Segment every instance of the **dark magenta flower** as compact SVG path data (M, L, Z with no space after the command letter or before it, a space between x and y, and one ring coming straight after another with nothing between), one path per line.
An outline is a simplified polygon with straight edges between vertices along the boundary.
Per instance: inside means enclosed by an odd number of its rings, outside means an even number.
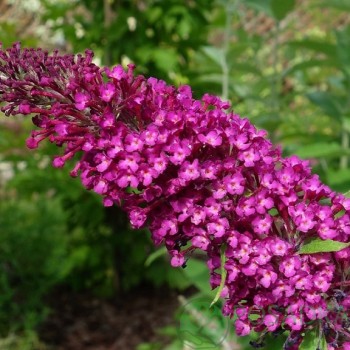
M129 65L126 72L120 65L113 68L100 68L92 63L92 53L88 50L85 55L60 55L55 51L51 56L39 49L21 49L18 44L9 49L0 51L0 102L4 103L2 110L6 115L32 115L36 128L27 141L27 147L34 148L44 139L63 147L63 153L53 160L54 167L61 167L79 151L82 155L71 172L71 176L79 176L85 187L100 194L106 206L119 205L127 212L134 227L149 227L155 244L164 244L170 253L172 266L182 266L190 254L197 249L207 252L211 287L218 288L225 301L222 313L230 317L236 316L236 332L243 336L254 330L259 333L290 330L285 349L297 348L302 340L301 334L309 329L320 327L331 347L340 346L349 347L348 317L350 310L350 285L348 279L350 248L332 252L300 254L300 249L310 241L331 239L340 242L350 242L350 200L332 191L313 174L307 162L295 157L283 158L280 151L266 137L266 132L256 129L248 120L229 111L230 105L214 96L206 95L200 100L194 100L189 86L174 87L154 78L133 75L134 66ZM248 316L254 312L254 321Z

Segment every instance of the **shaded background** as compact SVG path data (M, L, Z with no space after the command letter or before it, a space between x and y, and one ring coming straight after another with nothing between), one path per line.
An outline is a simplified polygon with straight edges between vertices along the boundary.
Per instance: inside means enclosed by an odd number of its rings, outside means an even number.
M87 48L94 49L96 63L106 65L135 63L139 74L161 78L172 84L191 84L197 99L205 92L217 94L232 101L235 113L248 117L260 128L266 128L273 142L281 145L285 155L295 154L311 160L315 172L334 189L343 192L350 190L350 1L343 0L104 0L0 0L0 40L6 48L19 39L24 46L42 47L48 50L59 48L61 52L82 52ZM211 298L205 262L193 258L185 269L172 269L163 250L155 251L147 231L131 231L125 217L117 208L103 208L99 197L84 190L78 181L69 178L69 164L62 170L52 169L50 163L56 150L48 144L33 152L25 148L25 139L31 126L30 120L8 119L2 117L0 124L0 350L7 350L93 350L129 350L248 349L249 338L234 338L230 321L209 313L203 307L203 301ZM281 349L282 337L267 345L267 349ZM220 336L227 328L231 331L223 341Z

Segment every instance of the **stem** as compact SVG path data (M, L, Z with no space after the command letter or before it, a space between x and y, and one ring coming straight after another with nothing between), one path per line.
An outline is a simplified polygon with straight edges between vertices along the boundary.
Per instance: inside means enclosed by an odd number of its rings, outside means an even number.
M225 285L227 275L227 271L225 267L226 257L225 253L226 249L226 245L224 243L221 248L221 281L218 289L214 299L213 300L210 305L210 308L220 299L221 293Z
M329 169L327 162L324 158L321 158L320 161L320 165L323 171L326 173L330 170Z
M208 319L208 317L194 307L196 306L191 305L190 301L183 296L181 294L178 298L180 304L183 308L183 312L189 313L193 318L196 323L201 327L199 331L202 330L201 332L203 336L216 339L214 338L219 337L225 335L220 333L225 333L225 329L220 328L220 326L215 323L215 319ZM234 339L230 339L230 336L221 340L220 344L217 345L216 349L225 350L237 350L241 347L236 343ZM192 345L187 343L183 349L184 350L188 348ZM204 334L207 333L208 335Z
M272 80L271 78L271 88L272 102L271 107L272 105L272 111L277 113L280 110L279 92L281 76L278 70L279 54L279 41L280 27L280 23L281 22L277 21L274 33L274 42L272 55L273 61L272 63L273 67L273 74L274 76Z
M349 149L350 140L349 139L349 135L347 131L343 125L342 129L341 138L341 145L343 150L346 151ZM340 159L340 169L346 169L348 166L348 157L345 153L345 155L342 155Z
M345 125L345 123L343 120L342 126L341 139L341 143L342 149L346 152L349 148L350 142L349 138L349 134ZM348 157L346 154L340 157L340 169L346 169L348 166ZM347 100L345 108L346 108L346 112L349 110L350 106L350 92L347 97ZM350 87L350 78L348 74L346 74L346 83L349 90Z
M111 5L111 0L103 0L104 18L104 23L103 23L107 36L106 34L105 40L108 42L106 42L104 59L105 63L106 66L110 66L112 63L112 54L110 44L108 40L108 32L113 21L113 13Z
M239 0L227 0L225 8L226 16L225 28L224 33L224 38L222 50L223 53L221 66L222 70L222 97L224 100L228 100L229 90L229 73L230 71L228 61L228 54L230 43L230 39L232 32L232 16L238 6Z

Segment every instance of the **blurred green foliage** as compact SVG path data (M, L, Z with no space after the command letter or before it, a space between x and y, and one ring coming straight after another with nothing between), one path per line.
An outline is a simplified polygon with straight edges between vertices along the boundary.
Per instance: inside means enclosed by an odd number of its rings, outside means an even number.
M66 256L66 237L61 237L65 229L65 214L55 198L47 198L39 195L29 200L19 200L14 197L8 199L5 204L2 200L0 207L0 264L1 268L0 281L1 296L0 301L0 333L7 334L9 327L23 325L30 328L36 325L37 318L44 316L45 309L37 310L38 305L42 303L41 299L53 285L61 281L66 272L64 264Z
M143 230L131 231L124 214L117 208L104 209L99 196L84 189L78 180L72 180L69 175L69 167L58 171L51 166L51 159L56 150L52 145L42 145L39 151L30 151L23 148L29 125L29 120L21 124L20 128L13 122L3 124L2 141L2 175L6 174L5 170L10 173L10 177L0 189L0 334L21 329L30 329L37 325L47 313L43 299L54 287L62 284L75 291L88 291L100 297L114 297L144 283L159 286L165 284L182 290L191 284L182 271L171 268L168 262L164 257L146 268L144 264L148 255L155 251L148 233Z
M139 1L122 0L117 1L78 0L54 2L47 0L44 1L46 11L43 19L53 21L52 30L60 30L74 51L83 51L88 47L94 50L99 56L104 64L110 65L126 59L136 62L140 72L155 75L160 78L171 79L175 81L181 80L181 71L187 67L192 56L198 47L205 44L207 37L209 15L213 7L213 2L205 0L175 0L161 1L157 0Z
M54 37L60 36L59 48L78 53L89 47L96 52L96 61L107 65L134 62L139 73L155 76L175 84L191 84L196 98L207 92L217 94L232 101L234 111L249 118L259 127L266 128L274 142L282 145L285 155L295 154L311 160L315 172L334 189L344 192L350 188L350 8L347 0L309 0L298 3L294 0L168 0L63 0L59 1L39 0L41 24ZM25 150L24 141L30 122L12 121L1 122L0 141L0 293L0 332L3 336L25 329L30 338L30 331L48 313L42 299L59 283L77 291L89 291L101 297L111 297L146 283L158 286L166 284L181 291L194 285L199 292L198 296L208 298L208 305L214 296L209 290L207 270L202 260L191 259L186 270L170 268L166 256L156 252L146 231L131 231L122 212L115 208L103 208L99 197L84 190L77 180L69 179L69 164L62 170L53 170L49 164L56 149L47 144L34 152ZM0 25L0 40L7 46L21 35L23 45L40 45L51 49L57 43L41 41L40 33L36 36L19 33L17 24L9 18ZM168 329L174 340L168 349L182 349L186 340L179 341L176 330ZM139 350L160 349L160 344L142 344ZM268 349L280 349L281 345L273 340ZM199 327L193 319L193 329ZM249 341L243 338L243 346Z

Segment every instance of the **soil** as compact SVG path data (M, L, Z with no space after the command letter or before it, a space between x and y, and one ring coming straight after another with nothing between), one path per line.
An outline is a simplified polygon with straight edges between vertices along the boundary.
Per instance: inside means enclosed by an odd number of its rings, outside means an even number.
M176 293L168 289L154 290L146 288L139 289L115 300L111 301L102 300L92 296L76 294L62 290L55 293L50 299L49 304L52 310L51 314L40 328L39 333L41 340L55 350L135 350L138 344L145 342L159 342L165 345L170 340L156 331L166 326L174 325L174 314L179 305Z

